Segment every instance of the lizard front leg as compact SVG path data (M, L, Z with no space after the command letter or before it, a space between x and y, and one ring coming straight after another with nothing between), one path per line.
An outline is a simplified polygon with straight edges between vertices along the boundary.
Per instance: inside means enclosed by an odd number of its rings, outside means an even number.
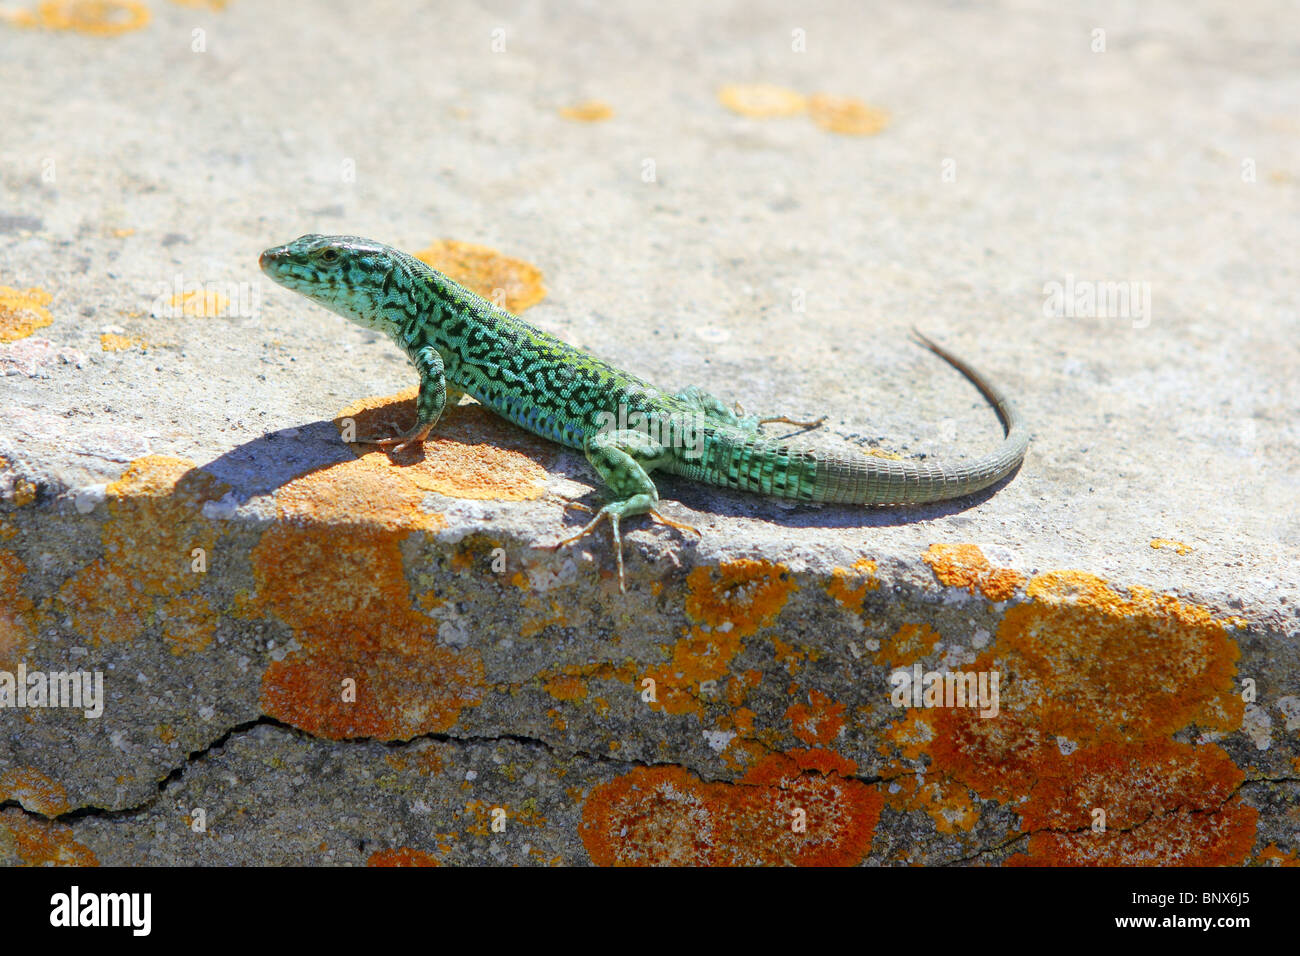
M383 447L392 446L395 453L411 445L422 443L437 423L448 404L456 404L464 394L462 390L446 381L442 357L432 345L426 345L415 353L414 363L420 376L420 385L416 405L416 423L412 428L397 436L380 438L376 437L355 439L358 444L371 444Z
M660 497L648 473L668 458L669 450L640 431L622 430L595 434L586 441L584 451L588 461L611 491L613 499L600 508L593 519L575 534L551 546L554 550L577 541L589 534L604 520L610 521L617 565L620 591L626 592L620 525L622 518L647 513L660 522L679 529L699 532L689 526L671 520L660 514L657 508Z

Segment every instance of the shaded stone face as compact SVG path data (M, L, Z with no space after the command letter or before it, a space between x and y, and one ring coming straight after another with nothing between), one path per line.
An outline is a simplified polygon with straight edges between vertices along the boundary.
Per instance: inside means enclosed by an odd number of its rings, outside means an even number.
M1166 0L1115 13L1111 44L1054 16L922 1L879 14L849 2L824 4L785 41L786 4L755 0L732 10L645 5L608 24L539 5L512 8L499 56L476 7L451 5L435 57L417 15L391 3L386 18L304 20L287 4L207 4L212 53L184 49L190 15L175 5L30 3L2 17L0 213L0 864L436 864L1295 865L1300 794L1300 420L1295 399L1296 180L1292 29L1265 8L1228 18ZM991 494L921 508L867 509L773 501L656 474L664 515L702 530L701 540L638 518L623 523L628 590L620 594L608 536L552 551L606 498L584 457L469 401L449 405L423 447L387 454L349 439L404 431L416 418L416 377L375 306L387 294L417 315L421 263L543 330L674 394L697 386L745 416L830 417L810 442L827 455L968 462L997 446L998 422L963 378L905 342L915 323L995 375L1032 425L1033 443L1019 474ZM664 438L610 391L604 365L581 377L562 364L538 376L539 392L607 403L618 428ZM564 441L574 427L545 407L530 420Z

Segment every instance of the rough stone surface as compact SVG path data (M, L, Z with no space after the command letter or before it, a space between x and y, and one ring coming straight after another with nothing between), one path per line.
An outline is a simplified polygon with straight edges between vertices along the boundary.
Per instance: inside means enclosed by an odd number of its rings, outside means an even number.
M1300 845L1300 402L1297 398L1297 72L1284 3L1103 5L1084 14L1044 4L965 8L931 2L867 10L846 2L792 15L778 3L570 9L320 3L309 17L289 4L233 3L217 11L154 1L137 28L100 36L13 14L0 23L0 88L7 90L0 176L0 694L6 673L102 672L104 709L0 708L0 861L125 864L824 863L1294 864ZM974 500L901 510L795 506L662 479L669 514L702 530L701 540L640 522L626 536L629 594L619 595L607 538L546 550L600 493L581 456L526 435L468 403L452 411L423 451L389 456L340 441L347 418L362 432L411 420L414 374L394 347L262 279L257 252L306 232L350 232L450 257L467 281L535 301L528 320L665 386L701 385L752 410L831 419L807 440L907 456L975 457L998 441L996 418L966 381L906 338L919 325L1005 384L1031 425L1034 442L1018 476ZM914 669L1000 675L997 715L956 707L894 707L890 675ZM1076 299L1120 283L1135 294L1127 306Z

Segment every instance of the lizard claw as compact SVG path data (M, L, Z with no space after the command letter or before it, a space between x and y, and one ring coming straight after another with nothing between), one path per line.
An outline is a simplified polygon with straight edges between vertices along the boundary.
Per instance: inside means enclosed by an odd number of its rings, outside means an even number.
M805 428L813 428L821 426L827 420L827 416L823 416L814 421L800 421L792 419L786 416L777 416L759 419L758 425L770 423L784 423Z
M678 522L665 516L655 509L651 509L648 513L655 521L678 530L695 534L698 538L702 538L702 533L695 527L684 523Z

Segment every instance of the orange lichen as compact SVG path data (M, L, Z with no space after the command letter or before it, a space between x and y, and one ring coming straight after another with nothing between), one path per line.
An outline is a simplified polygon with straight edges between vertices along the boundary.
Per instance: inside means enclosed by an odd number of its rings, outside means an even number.
M476 403L448 408L437 426L420 448L411 448L395 454L373 446L353 445L366 466L392 475L419 489L457 498L483 500L530 500L543 496L549 465L555 456L555 447L507 422ZM348 418L355 423L355 435L394 434L409 427L415 420L414 402L418 389L414 386L390 397L368 397L345 408L335 421L342 431Z
M924 623L908 623L900 626L892 636L881 643L880 649L874 656L875 663L895 668L908 667L930 654L940 638L939 634Z
M0 855L8 856L11 851L23 866L98 866L98 861L91 850L74 839L70 827L51 821L33 819L15 807L0 812Z
M1150 542L1150 547L1157 550L1164 548L1173 549L1180 557L1190 553L1194 550L1192 547L1181 542L1167 539L1155 539Z
M0 603L0 670L12 672L30 651L39 623L39 615L32 601L22 590L21 585L27 569L14 552L0 549L0 594L5 597Z
M16 800L28 811L50 817L66 812L70 807L64 787L35 769L26 768L7 771L0 775L0 802Z
M936 544L931 545L922 559L931 566L937 580L946 586L967 588L973 595L978 588L989 600L1000 601L1009 600L1024 583L1023 576L1011 569L993 567L977 546L970 544Z
M186 459L150 455L134 461L120 479L107 487L108 519L100 532L105 554L66 581L59 591L59 599L68 611L74 627L95 642L131 640L149 625L157 601L189 593L203 584L203 574L195 571L195 549L202 549L205 562L211 560L219 529L201 514L203 504L220 499L228 488ZM215 619L215 612L208 621L199 621L195 615L208 605L192 596L174 607L179 622L173 634L174 650L206 645L199 636Z
M1179 744L1168 740L1135 745L1109 744L1040 762L1037 784L1018 808L1030 837L1026 853L1010 857L1008 865L1201 866L1237 865L1244 860L1254 844L1258 812L1235 794L1245 775L1219 747ZM1091 830L1094 809L1105 811L1105 832Z
M585 699L590 691L589 682L593 680L606 680L617 681L631 685L636 682L639 674L635 661L629 659L620 664L610 661L595 662L542 671L535 676L541 682L543 689L557 699L568 701Z
M799 587L784 565L759 560L741 559L721 563L716 570L706 567L697 567L689 575L687 581L689 591L686 601L686 611L693 619L714 629L727 628L736 636L748 636L774 621L791 595Z
M1227 633L1227 624L1206 609L1135 587L1127 598L1093 575L1065 570L1036 576L1024 587L1032 602L1009 609L993 642L968 669L1000 674L1000 713L987 720L970 708L914 710L886 734L905 759L929 758L932 772L985 798L1014 803L1033 837L1021 862L1240 863L1253 842L1254 812L1233 797L1242 775L1218 746L1175 744L1170 735L1189 726L1226 732L1240 726L1244 707L1232 683L1239 651ZM1090 825L1089 811L1097 805L1108 812L1110 837L1088 843L1090 833L1069 832Z
M455 281L513 313L517 314L540 302L547 294L542 282L542 273L538 268L524 261L505 256L495 250L482 245L446 239L436 241L415 256Z
M294 524L357 525L393 532L408 532L420 530L438 530L446 525L445 519L440 515L423 511L421 505L424 497L418 486L404 479L398 469L374 467L362 458L329 466L287 483L276 492L277 513L281 519Z
M773 635L772 642L776 662L784 666L788 673L795 674L807 660L817 660L820 655L818 650L805 645L796 645L785 642Z
M162 622L163 639L169 642L172 653L178 656L205 649L214 637L218 616L207 600L200 594L188 594L174 598L157 608L157 616Z
M809 692L809 702L806 706L801 700L793 704L785 711L785 718L790 722L793 734L808 745L829 746L842 732L847 724L844 715L845 705L833 701L816 688Z
M1288 867L1300 867L1300 859L1298 859L1296 850L1284 851L1274 843L1267 846L1258 853L1258 862L1262 865Z
M552 678L543 685L547 693L558 700L569 701L584 699L588 692L587 683L581 677L566 675L559 675Z
M1244 706L1233 682L1239 651L1225 624L1205 608L1134 586L1126 599L1100 579L1080 572L1053 572L1034 577L1025 589L1035 602L1010 609L998 631L999 640L985 657L1009 656L1003 671L1016 673L1028 683L1024 696L1034 695L1049 731L1077 741L1146 739L1166 735L1193 722L1206 729L1230 731L1241 725Z
M701 711L697 688L700 683L725 677L735 656L740 652L743 638L774 621L797 585L784 565L745 559L721 564L717 569L697 566L688 577L687 614L702 625L694 627L671 647L669 662L645 675L656 681L658 700L649 706L675 714Z
M849 135L873 135L884 129L889 123L889 114L883 110L868 105L854 98L833 96L825 94L815 94L808 99L807 105L810 116L817 125L831 132Z
M725 107L741 115L759 118L789 116L803 112L807 107L807 99L798 92L767 83L732 84L721 87L718 92L718 99Z
M936 830L940 833L950 834L971 831L980 818L980 810L971 797L969 789L944 778L927 780L916 775L902 775L892 782L891 791L886 799L888 804L901 812L920 811L927 813L935 822Z
M376 851L369 856L366 863L367 867L436 867L441 866L440 861L430 853L406 847L401 847L384 850Z
M826 586L827 593L847 610L853 613L861 613L867 592L879 589L880 583L876 576L877 566L875 561L863 558L855 562L850 568L836 567L832 570L831 579Z
M876 789L848 776L857 768L849 761L824 751L797 751L790 754L773 754L757 764L737 783L707 783L680 767L640 768L593 789L584 806L580 834L592 861L599 865L853 865L861 862L869 851L883 802Z
M415 495L390 473L369 474L360 462L348 462L294 479L276 492L280 521L265 532L250 554L258 593L244 613L273 613L293 629L301 648L269 666L263 677L261 700L266 712L313 734L333 739L369 736L392 740L451 729L463 708L481 703L483 666L477 651L455 651L435 643L436 624L414 604L404 574L400 542L411 530L428 527L433 517L415 511Z
M52 295L39 288L23 290L0 285L0 343L11 342L29 336L37 329L51 324L53 319L47 307L52 299Z
M560 601L554 598L549 598L544 602L536 596L529 595L525 600L523 606L524 617L519 626L519 636L526 638L531 637L550 627L562 627L568 625L568 617Z
M608 104L600 100L589 100L573 106L564 107L559 110L559 114L563 117L574 121L591 123L604 121L610 119L613 115L613 110Z

